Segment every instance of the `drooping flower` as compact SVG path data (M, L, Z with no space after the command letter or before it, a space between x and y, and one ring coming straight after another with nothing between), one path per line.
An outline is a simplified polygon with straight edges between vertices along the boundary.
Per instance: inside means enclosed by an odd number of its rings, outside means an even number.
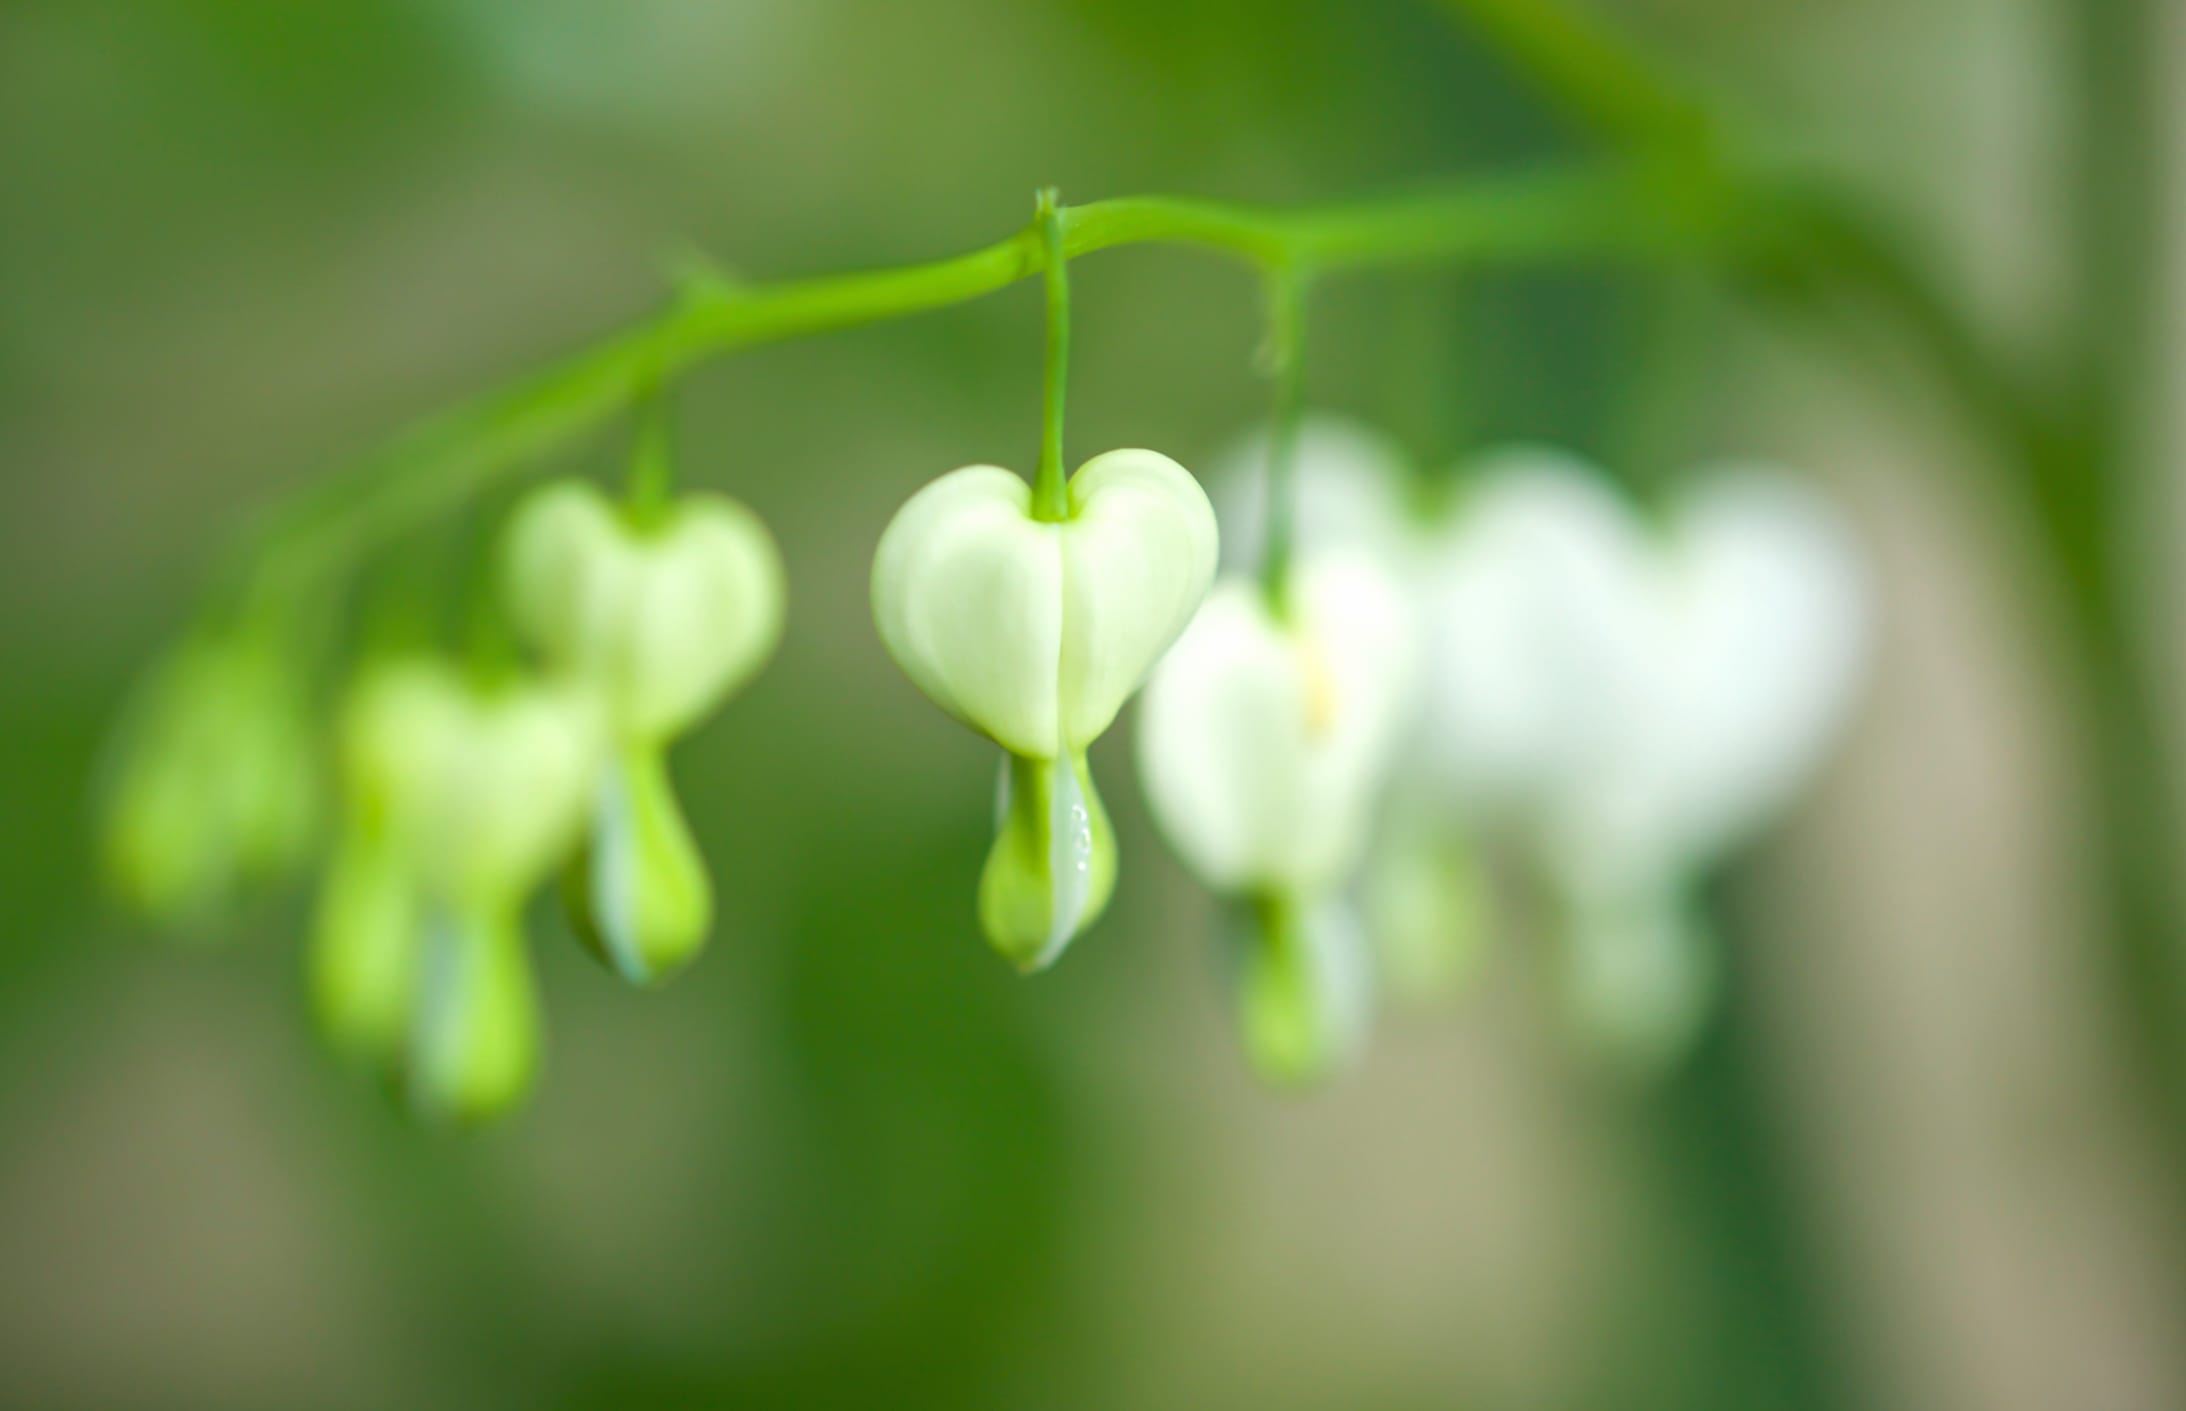
M420 661L370 667L349 694L339 726L345 814L343 830L322 889L310 956L314 1009L331 1042L390 1074L415 1108L430 1115L479 1120L505 1109L526 1091L536 1068L539 1020L520 917L525 900L575 842L599 748L596 715L588 703L560 689L515 684L482 690L451 667Z
M1697 475L1671 508L1657 544L1653 574L1634 588L1633 642L1623 650L1640 665L1608 725L1614 746L1585 777L1565 788L1547 818L1550 845L1566 867L1628 876L1691 869L1723 855L1779 813L1807 781L1841 728L1865 665L1867 629L1865 581L1852 534L1834 508L1812 488L1779 472L1755 467L1726 467Z
M713 898L704 862L675 795L666 762L666 747L751 678L777 646L784 618L785 585L780 556L764 525L743 504L719 495L691 495L647 514L615 505L589 483L568 480L540 489L519 508L510 528L506 559L507 595L516 622L556 678L596 696L612 742L592 782L586 845L572 863L564 885L578 933L602 960L633 984L657 982L694 958L710 930Z
M122 752L107 800L103 845L108 876L129 904L167 923L200 920L234 901L248 887L271 879L299 863L310 844L318 805L311 736L298 683L273 647L256 639L220 638L186 642L158 666L138 696L123 732Z
M1191 617L1213 576L1219 542L1213 512L1197 483L1178 463L1149 450L1118 450L1088 460L1068 482L1068 517L1053 522L1034 518L1028 482L999 467L973 465L924 486L892 519L876 551L871 591L876 626L893 659L937 705L1007 750L1001 829L981 882L981 920L995 949L1024 970L1040 969L1099 915L1114 875L1114 844L1083 756Z
M1138 758L1149 811L1176 852L1208 887L1244 905L1249 928L1239 1001L1250 1055L1268 1078L1291 1083L1324 1072L1344 1058L1363 1029L1350 976L1369 966L1335 957L1361 940L1339 900L1365 854L1395 754L1409 729L1416 669L1412 618L1400 585L1370 557L1329 551L1298 562L1287 595L1289 613L1278 617L1257 581L1224 579L1151 677L1139 715Z
M1421 588L1429 670L1423 759L1447 800L1473 825L1525 823L1572 782L1599 768L1623 743L1624 725L1650 669L1650 603L1656 567L1651 545L1630 506L1599 472L1571 457L1544 448L1518 447L1484 456L1469 467L1463 490L1427 548Z

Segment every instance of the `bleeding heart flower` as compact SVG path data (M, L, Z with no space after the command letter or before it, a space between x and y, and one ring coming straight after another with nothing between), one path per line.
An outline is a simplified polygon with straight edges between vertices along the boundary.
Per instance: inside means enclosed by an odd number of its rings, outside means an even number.
M1122 449L1090 459L1068 482L1068 517L1051 523L1033 517L1031 487L1011 472L987 465L959 469L922 488L894 517L875 552L872 607L882 639L899 666L942 708L1006 749L997 835L980 882L980 918L991 945L1022 970L1051 964L1104 908L1117 871L1114 840L1084 755L1191 617L1212 578L1219 544L1213 513L1197 482L1177 463L1151 451Z
M558 677L590 691L601 701L616 744L602 758L592 783L587 844L566 875L565 893L577 933L600 959L631 983L656 983L696 958L712 924L712 886L668 775L665 746L748 680L771 654L782 632L785 591L781 559L764 525L743 505L719 495L692 495L645 516L615 505L587 482L563 482L537 492L514 516L506 551L508 598L519 625Z
M594 712L583 700L558 689L516 686L481 692L450 667L415 662L374 668L355 687L340 722L347 823L321 894L312 952L312 989L321 1024L338 1045L388 1070L422 1111L474 1120L499 1112L523 1093L536 1066L538 1020L520 921L524 900L575 841L599 742Z
M1101 734L1196 610L1212 578L1219 544L1214 515L1196 481L1177 463L1150 450L1118 450L1088 460L1069 481L1069 518L1045 523L1031 515L1031 488L1021 477L994 466L955 470L921 489L896 515L879 541L872 579L873 612L884 643L900 667L941 708L1023 757L1054 760L1082 750Z
M1328 553L1301 561L1292 579L1289 617L1277 618L1258 584L1238 577L1222 581L1150 680L1139 717L1138 760L1149 808L1173 846L1202 881L1225 893L1316 897L1345 882L1370 840L1372 810L1412 716L1415 661L1413 620L1401 588L1376 562L1359 554Z

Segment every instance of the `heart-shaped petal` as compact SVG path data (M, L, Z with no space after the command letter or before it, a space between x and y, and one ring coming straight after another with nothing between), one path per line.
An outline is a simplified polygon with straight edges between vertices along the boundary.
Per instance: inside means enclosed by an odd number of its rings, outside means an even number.
M1658 572L1654 547L1632 509L1599 472L1582 462L1546 448L1512 448L1481 460L1449 523L1428 550L1423 596L1429 669L1426 756L1459 810L1477 819L1527 814L1621 745L1622 725L1650 670L1650 598Z
M1704 863L1779 811L1812 771L1848 711L1865 658L1866 614L1863 575L1850 532L1817 492L1778 473L1745 469L1702 476L1674 509L1638 638L1646 666L1641 689L1627 700L1616 749L1553 810L1551 840L1561 868L1585 875L1585 885L1631 887L1639 879Z
M343 751L355 808L382 819L428 890L445 899L522 894L543 878L574 843L601 744L595 715L581 696L543 685L512 685L481 692L451 667L420 662L380 666L360 684L344 716Z
M994 466L973 466L954 471L918 491L889 524L876 552L871 595L876 625L894 660L939 706L1020 756L1053 760L1082 749L1102 732L1197 608L1213 575L1218 539L1211 507L1191 475L1175 462L1148 450L1120 450L1089 460L1069 482L1071 518L1050 524L1031 517L1031 489L1020 477Z
M1333 552L1302 561L1293 579L1291 620L1275 619L1257 582L1242 578L1225 579L1153 674L1140 713L1137 758L1150 809L1171 843L1205 883L1228 892L1278 891L1311 897L1343 881L1354 868L1368 840L1371 810L1412 716L1416 635L1402 589L1377 563L1361 555Z
M656 741L682 732L749 679L771 654L781 634L786 596L781 558L764 524L740 502L715 494L690 495L672 504L658 522L636 522L588 482L567 481L541 489L525 502L511 523L506 556L507 595L518 626L557 672L601 693L616 732L625 738Z

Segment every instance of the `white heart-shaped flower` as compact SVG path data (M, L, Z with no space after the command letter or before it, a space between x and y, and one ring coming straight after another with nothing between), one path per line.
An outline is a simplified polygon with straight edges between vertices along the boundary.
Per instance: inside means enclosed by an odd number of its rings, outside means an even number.
M1201 880L1222 891L1314 895L1340 883L1353 870L1369 838L1373 805L1412 715L1416 634L1401 586L1372 557L1334 551L1301 561L1293 574L1288 620L1277 619L1257 582L1237 577L1222 581L1149 682L1139 716L1138 761L1150 809L1171 843Z
M1767 821L1809 777L1849 711L1866 658L1867 614L1864 575L1851 532L1831 505L1809 486L1771 470L1738 466L1702 475L1674 506L1636 639L1645 665L1643 688L1628 698L1614 751L1555 808L1554 843L1565 868L1620 881L1702 864Z
M1069 481L1070 518L1046 523L1031 516L1031 488L1021 477L995 466L971 466L950 473L924 487L899 511L882 536L873 569L872 606L879 633L898 665L942 708L1020 756L1052 760L1082 749L1101 733L1191 617L1212 578L1219 544L1214 515L1196 480L1176 462L1149 450L1118 450L1088 460Z
M1423 581L1424 633L1429 670L1426 753L1449 797L1468 815L1490 819L1524 814L1597 765L1616 746L1649 670L1651 593L1657 576L1653 547L1631 508L1597 470L1547 448L1513 448L1480 461L1449 522L1430 547Z
M775 648L782 631L785 595L782 561L766 526L740 502L713 493L687 496L667 507L657 522L637 520L587 482L567 481L543 488L521 505L510 525L506 564L508 597L517 625L556 672L601 693L613 727L624 738L659 740L682 732L752 676Z

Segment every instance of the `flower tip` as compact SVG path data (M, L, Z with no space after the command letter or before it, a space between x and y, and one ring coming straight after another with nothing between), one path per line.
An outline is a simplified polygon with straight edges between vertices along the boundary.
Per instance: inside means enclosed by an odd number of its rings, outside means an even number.
M713 925L713 893L704 862L674 793L662 749L655 747L627 747L604 767L595 786L587 842L563 873L563 896L573 930L589 952L627 983L644 988L659 986L683 971L703 950Z
M1114 889L1117 854L1112 830L1082 753L1061 761L1014 755L1005 756L998 834L980 877L979 904L980 923L991 947L1022 974L1035 974L1051 966L1073 940L1101 916Z

